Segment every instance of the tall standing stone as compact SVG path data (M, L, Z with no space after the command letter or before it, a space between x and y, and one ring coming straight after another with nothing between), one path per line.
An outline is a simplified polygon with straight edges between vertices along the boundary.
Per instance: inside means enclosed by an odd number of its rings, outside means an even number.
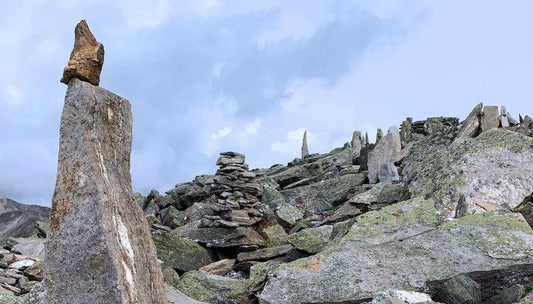
M510 126L509 120L508 117L508 113L505 106L501 106L500 109L500 121L501 127L506 128Z
M397 155L401 150L401 143L400 136L399 132L397 128L393 126L389 130L387 134L378 142L376 146L373 150L369 152L368 157L368 177L370 183L378 183L378 173L384 164L389 162L394 163Z
M377 130L375 144L377 145L383 137L383 133L381 129L379 127Z
M303 137L302 143L301 152L302 159L308 156L309 154L307 142L307 131L305 131Z
M354 157L359 157L361 150L362 147L361 132L357 131L354 131L352 138L352 142L353 154Z
M155 248L148 224L140 207L134 202L130 174L130 156L132 140L132 118L130 102L108 91L73 77L69 82L61 121L57 176L55 191L53 196L50 229L46 244L45 263L45 285L48 304L96 303L119 304L168 304L160 266L157 261Z
M483 113L481 123L481 128L482 132L491 129L497 129L499 126L499 111L498 106L485 106L483 109Z
M405 146L412 141L412 117L407 117L405 121L401 123L400 132L400 136L402 145Z

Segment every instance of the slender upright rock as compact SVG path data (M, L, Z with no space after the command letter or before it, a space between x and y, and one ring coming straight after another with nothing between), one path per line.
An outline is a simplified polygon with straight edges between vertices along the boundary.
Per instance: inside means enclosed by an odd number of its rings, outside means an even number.
M352 138L352 142L353 154L354 157L359 157L361 150L362 147L361 132L357 131L354 131Z
M45 287L47 292L46 303L51 304L83 304L87 303L126 304L168 304L162 275L148 224L139 206L134 202L131 185L130 168L130 157L132 138L132 118L130 102L108 91L73 77L69 82L61 119L57 177L53 199L50 229L46 243L45 264Z
M68 64L64 69L63 76L60 81L67 85L72 78L77 78L81 80L87 81L94 85L98 86L100 81L100 75L104 60L104 49L103 44L97 41L91 32L85 20L81 20L77 25L75 29L75 41L73 50L72 50Z
M379 128L378 127L377 131L375 143L377 145L383 137L383 133L381 129Z
M394 163L398 153L401 151L401 141L399 132L397 128L393 126L394 127L389 128L388 133L378 142L373 150L369 152L368 157L368 177L369 181L373 184L378 182L378 173L382 166L387 162Z
M301 152L302 159L308 156L309 154L307 142L307 131L305 131L303 137L302 143Z

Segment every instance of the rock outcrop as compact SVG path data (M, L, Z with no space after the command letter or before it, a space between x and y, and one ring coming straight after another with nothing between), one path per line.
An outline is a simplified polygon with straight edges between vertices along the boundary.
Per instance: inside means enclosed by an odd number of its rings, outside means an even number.
M17 202L7 198L2 198L0 201L0 244L4 242L9 237L29 237L38 233L38 229L36 228L36 224L38 221L43 222L48 222L50 217L50 208L34 205L28 205L17 203Z
M91 32L85 20L81 20L75 28L75 41L73 50L72 50L68 64L64 69L63 75L60 81L67 85L72 78L77 78L81 80L89 82L98 87L100 80L100 75L104 61L104 49L103 44L97 41Z
M64 79L68 86L61 122L57 177L52 204L52 215L46 244L45 263L45 284L48 304L89 303L159 303L164 304L168 303L160 266L156 258L156 252L148 224L140 208L134 201L131 185L130 168L130 157L132 138L132 117L130 104L127 100L83 80L91 80L97 83L103 57L103 49L88 30L87 24L83 20L76 28L76 42Z
M381 169L382 166L386 163L394 163L397 157L401 150L401 141L399 132L396 127L391 127L388 132L384 137L380 139L375 148L369 153L368 164L368 178L371 183L378 183L378 173Z

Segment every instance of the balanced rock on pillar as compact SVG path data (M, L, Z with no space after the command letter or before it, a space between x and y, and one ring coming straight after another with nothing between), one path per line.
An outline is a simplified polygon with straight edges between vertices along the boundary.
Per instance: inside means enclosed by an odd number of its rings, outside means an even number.
M94 303L119 304L167 304L168 300L150 229L142 211L133 198L130 173L130 158L132 139L132 118L130 102L108 91L73 77L69 82L61 119L57 177L53 199L50 227L45 248L45 286L47 293L46 302L50 304Z
M64 69L63 76L60 81L67 85L72 78L77 78L81 80L87 81L94 85L98 86L100 81L100 75L104 61L104 49L103 44L97 41L91 32L85 20L81 20L77 25L75 29L75 41L73 50L72 50L68 64Z

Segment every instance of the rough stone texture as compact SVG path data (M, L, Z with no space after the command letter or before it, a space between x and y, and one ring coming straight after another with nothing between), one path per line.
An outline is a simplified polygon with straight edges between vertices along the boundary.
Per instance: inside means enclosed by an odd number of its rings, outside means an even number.
M0 245L9 237L28 237L39 232L35 226L38 221L48 222L50 217L50 208L39 206L22 204L7 198L0 198Z
M402 144L403 147L412 141L412 131L413 133L412 126L412 122L413 122L411 117L407 117L405 121L402 122L400 129L400 136Z
M337 205L346 201L364 181L366 176L361 173L356 174L348 174L336 177L301 187L281 191L288 203L299 208L303 211L305 216L316 214L320 214L327 210L331 209L332 205Z
M482 132L488 130L493 129L497 129L499 126L499 113L498 106L485 106L483 109L483 113L481 123L481 128Z
M239 261L265 260L283 255L295 248L289 244L288 244L260 249L253 251L242 252L238 254L237 259Z
M376 139L375 143L376 145L380 142L383 137L383 131L379 128L378 127L376 135Z
M69 83L61 120L59 152L56 186L53 198L50 230L46 244L45 265L45 282L48 304L73 303L167 303L161 270L156 258L156 251L146 219L140 207L134 202L130 174L131 129L132 119L129 101L110 92L73 77Z
M396 127L391 127L388 132L386 136L381 139L373 150L369 152L368 161L368 178L371 183L378 183L378 172L383 164L389 162L394 162L398 153L401 151L401 144L400 135Z
M461 274L473 272L492 272L502 275L505 269L514 269L510 274L520 269L524 278L533 275L533 257L530 253L533 245L533 232L529 226L520 221L512 214L493 212L466 216L439 226L433 200L426 201L417 198L386 207L376 212L369 212L358 217L357 221L339 243L315 255L282 265L269 275L264 289L259 298L261 303L339 303L351 301L355 302L371 299L377 292L388 289L415 290L423 288L428 281L439 281ZM509 278L501 277L504 281Z
M302 145L301 150L301 155L302 159L308 156L309 156L309 152L307 142L307 131L305 131L303 135Z
M26 257L40 259L40 260L44 259L44 239L23 239L20 243L13 246L12 251L18 252Z
M199 271L190 271L181 277L176 286L179 291L192 298L201 301L212 303L241 304L252 303L248 297L246 281L233 279L228 277L207 274Z
M389 162L385 162L381 167L378 172L378 181L381 182L385 182L389 181L394 182L398 182L400 179L396 166L393 163Z
M512 131L501 129L485 131L475 138L466 138L460 141L453 142L453 132L436 133L416 142L412 148L410 154L404 161L403 173L410 192L414 196L432 196L439 204L439 213L444 217L452 217L456 214L457 203L461 194L465 196L466 207L468 213L487 211L479 206L479 202L487 202L510 208L516 207L522 200L533 192L533 151L531 147L533 139Z
M64 69L63 76L60 81L67 85L72 78L77 78L84 81L87 81L94 85L98 86L100 81L100 75L104 61L104 49L103 44L97 41L91 32L85 20L81 20L77 25L75 29L75 43L69 59L68 64Z
M225 274L231 270L236 261L235 259L224 259L220 260L204 266L199 269L201 271L210 274L220 275L224 275Z
M508 113L505 106L501 106L500 109L500 123L501 127L506 128L510 126L509 117Z
M480 104L476 105L463 122L461 122L461 126L459 130L458 137L459 138L471 137L475 137L479 133L480 121L483 107L483 103L478 103Z
M173 231L173 232L180 236L188 238L196 242L203 243L208 247L221 248L241 246L245 246L249 248L256 248L264 245L264 239L256 231L249 227L227 228L192 228L183 226Z
M352 138L352 142L353 156L355 158L360 156L361 148L362 148L361 133L360 131L355 131L353 134Z
M484 304L510 304L515 303L521 299L525 295L525 291L524 286L519 284L503 289L501 292L485 301Z
M153 233L153 237L157 250L157 255L159 259L165 262L165 264L182 271L196 270L203 266L207 265L213 262L207 250L195 242L164 231L158 230Z
M400 290L390 290L378 293L372 300L369 304L397 304L404 303L409 304L426 303L433 303L431 297L428 295L423 293L410 291Z
M448 280L443 283L437 290L437 294L435 298L438 301L449 304L480 304L481 300L480 287L478 283L477 283L469 277L464 275L459 275Z
M297 249L313 254L320 252L328 244L333 228L331 225L325 225L320 227L314 228L310 228L304 229L300 231L289 236L289 243L293 245Z
M291 205L284 203L279 206L279 207L275 212L279 222L283 225L288 226L286 227L291 227L295 225L297 221L301 220L303 217L303 212L299 209Z

